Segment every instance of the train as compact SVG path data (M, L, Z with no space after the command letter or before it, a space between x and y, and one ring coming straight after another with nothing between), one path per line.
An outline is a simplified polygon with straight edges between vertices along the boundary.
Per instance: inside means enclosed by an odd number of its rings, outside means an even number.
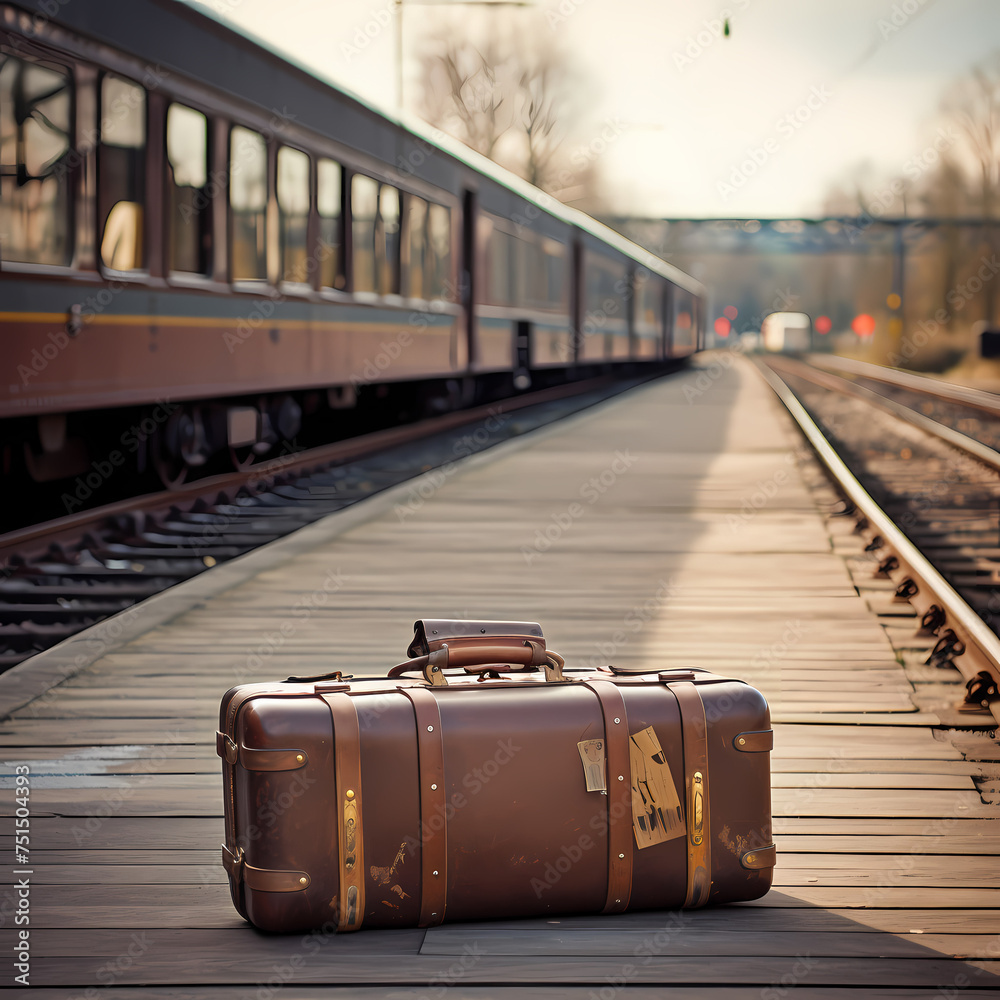
M113 456L175 485L221 463L237 469L327 432L342 434L362 418L390 423L603 373L676 364L703 347L706 291L694 278L432 129L385 113L227 26L218 17L175 0L48 0L32 5L0 3L0 308L5 376L0 383L0 463L42 484L80 474Z
M805 353L812 348L812 320L808 314L799 312L779 312L769 313L763 320L761 331L761 339L764 350L770 352Z

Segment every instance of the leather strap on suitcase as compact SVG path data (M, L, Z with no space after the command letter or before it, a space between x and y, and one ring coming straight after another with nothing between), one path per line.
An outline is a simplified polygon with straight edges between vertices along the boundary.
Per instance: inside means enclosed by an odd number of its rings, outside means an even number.
M338 931L360 930L365 912L364 885L363 825L360 745L360 727L354 700L346 694L320 693L330 708L333 721L338 852L340 861L339 886Z
M633 867L633 841L629 729L625 704L621 691L610 681L595 680L585 684L598 696L604 719L608 797L608 833L609 867L608 890L603 913L624 912L628 907L631 895Z
M400 688L400 692L413 704L416 721L421 823L421 903L419 926L426 927L439 924L444 920L446 905L447 867L447 823L436 823L434 818L447 816L446 788L444 778L444 757L440 711L435 695L427 688Z
M704 704L695 684L690 681L680 681L666 684L677 700L681 716L686 798L685 809L687 824L687 888L684 908L696 908L706 904L711 887L711 855L709 831L709 784L707 726Z

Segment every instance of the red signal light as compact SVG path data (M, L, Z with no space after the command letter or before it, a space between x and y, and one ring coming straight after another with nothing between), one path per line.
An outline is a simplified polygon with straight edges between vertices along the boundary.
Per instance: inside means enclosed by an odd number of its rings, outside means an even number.
M828 334L832 327L832 321L828 316L823 315L816 318L814 325L817 332L822 335Z
M723 311L723 315L731 322L735 321L738 315L738 310L735 306L729 305Z
M719 317L714 324L714 330L717 336L724 338L728 337L731 327L730 321L724 317Z
M869 314L858 314L852 322L852 330L860 337L868 337L873 335L876 325L875 319Z

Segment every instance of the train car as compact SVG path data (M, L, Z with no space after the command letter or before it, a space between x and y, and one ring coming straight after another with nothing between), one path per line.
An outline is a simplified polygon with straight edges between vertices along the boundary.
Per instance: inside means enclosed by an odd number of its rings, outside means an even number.
M797 312L774 312L764 318L761 330L761 337L764 350L772 352L801 353L808 352L811 348L812 323L808 314Z
M345 428L361 413L390 422L614 368L680 359L700 348L704 289L692 278L427 127L392 119L200 11L169 0L92 0L37 8L0 3L0 309L6 377L0 383L0 445L4 470L23 468L37 482L77 475L110 451L174 484L222 459L238 468L311 435L308 428Z

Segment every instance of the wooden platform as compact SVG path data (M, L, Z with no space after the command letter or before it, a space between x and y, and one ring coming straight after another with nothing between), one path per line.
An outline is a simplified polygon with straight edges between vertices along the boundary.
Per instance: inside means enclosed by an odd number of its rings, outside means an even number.
M724 1000L734 997L895 997L986 997L1000 986L1000 875L996 741L986 734L948 732L948 679L921 675L918 661L896 651L847 572L861 564L855 541L816 507L832 500L772 397L750 366L712 367L693 368L359 505L203 576L0 677L5 787L12 789L15 764L31 767L31 984L33 997L323 998L328 997L574 998L661 997ZM402 657L415 617L536 618L568 662L702 666L744 676L767 694L777 726L772 778L778 863L773 891L756 903L708 910L465 925L320 938L262 936L245 925L232 908L218 854L222 831L221 783L214 742L219 697L232 683L335 669L378 674ZM0 808L3 985L13 984L13 792Z

